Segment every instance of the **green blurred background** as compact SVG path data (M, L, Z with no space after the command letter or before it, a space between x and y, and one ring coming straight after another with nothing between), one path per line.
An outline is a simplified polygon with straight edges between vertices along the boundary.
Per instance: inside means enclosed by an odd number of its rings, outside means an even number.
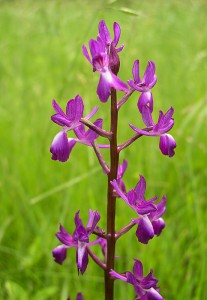
M49 120L53 110L51 104L52 99L56 99L61 106L65 107L66 101L79 93L84 98L86 114L97 104L100 108L96 116L104 118L105 128L108 127L109 106L99 102L95 93L99 75L91 72L91 67L82 55L81 45L97 35L97 27L99 20L104 19L111 30L114 21L119 22L122 28L121 43L126 44L121 56L121 66L120 77L125 81L131 78L131 68L135 59L140 59L142 74L148 60L154 60L157 68L158 84L152 89L155 103L154 119L161 108L165 112L172 105L175 109L175 124L172 134L177 142L176 156L170 159L161 155L156 138L142 138L122 153L121 159L126 158L130 164L124 178L128 189L134 187L141 173L147 180L147 198L167 194L168 199L165 217L167 225L161 236L150 241L147 246L137 243L134 228L118 242L116 254L121 257L116 262L116 270L120 271L131 270L134 257L143 260L146 275L152 267L161 287L161 294L167 299L173 300L198 299L207 299L207 261L207 229L206 183L207 173L206 165L207 95L207 5L205 0L191 1L161 0L149 1L38 1L8 1L0 1L0 85L1 95L0 118L1 133L0 180L1 190L0 247L0 299L22 300L27 299L41 300L75 298L78 291L82 291L85 299L104 299L103 273L91 261L84 276L78 276L75 263L75 249L70 249L65 263L61 266L54 263L50 251L59 244L55 235L61 222L71 234L74 229L73 217L76 211L81 207L81 217L87 222L88 208L98 209L104 217L106 210L106 178L102 173L92 150L78 144L74 149L70 161L65 164L51 160L49 149L52 139L60 128ZM134 94L120 112L119 139L121 143L133 134L127 123L132 123L136 126L143 126L136 108L138 94ZM126 224L134 215L121 199L117 204L117 229ZM115 299L132 299L134 292L131 286L117 281ZM99 225L105 228L105 221L103 217Z

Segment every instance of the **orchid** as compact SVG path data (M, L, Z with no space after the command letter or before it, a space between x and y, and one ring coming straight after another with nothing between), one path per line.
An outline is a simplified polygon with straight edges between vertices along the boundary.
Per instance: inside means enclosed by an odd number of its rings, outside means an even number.
M53 100L52 105L56 112L51 118L52 121L59 125L63 127L65 131L71 130L79 126L80 124L80 120L83 116L84 106L81 96L77 95L75 98L68 101L66 107L66 113L64 113L62 109L60 107L55 100ZM94 108L85 118L85 119L89 119L95 114L98 109L98 107L94 107Z
M54 139L50 148L50 152L52 153L52 159L54 160L58 160L62 162L64 162L68 160L70 155L73 148L77 142L91 147L93 142L99 135L91 129L88 129L86 132L83 124L81 124L76 128L74 128L74 133L76 134L77 138L67 138L67 136L65 130L63 130L56 135ZM102 119L98 119L92 124L99 128L103 127L102 126Z
M174 110L172 107L164 114L162 111L160 111L158 121L156 125L153 121L151 114L150 109L146 104L142 109L142 117L145 124L150 130L150 131L139 129L134 126L131 123L130 126L133 130L142 135L149 136L160 136L160 149L163 154L168 156L171 157L174 155L174 148L176 147L176 143L172 136L168 134L169 135L165 134L172 128L174 124L174 120L172 117Z
M118 195L139 215L139 218L133 220L134 223L139 225L138 226L136 233L138 240L142 243L147 244L149 240L153 238L155 234L158 236L166 225L161 217L164 213L166 209L165 204L166 206L166 196L163 196L162 200L157 204L153 203L157 200L157 196L149 200L146 200L144 195L146 190L146 182L143 176L140 176L140 180L135 187L135 188L126 193L120 188L117 180L112 181L111 183L115 190Z
M100 219L100 215L98 211L89 210L89 219L88 223L86 227L84 227L80 218L79 217L79 210L76 214L74 219L76 227L74 232L72 236L66 231L62 225L60 225L60 231L56 235L59 240L63 245L57 247L52 251L55 262L62 264L66 258L67 252L67 248L77 248L76 255L76 261L78 270L83 274L87 268L88 262L88 257L87 246L93 245L98 242L89 242L89 237L95 229L97 224Z
M128 85L129 83L130 87L142 93L138 101L138 107L140 111L141 112L142 103L146 101L147 98L147 102L148 101L151 112L152 112L153 108L153 99L152 95L151 90L156 83L157 82L157 78L155 74L155 65L153 61L149 61L143 77L141 80L140 76L139 65L139 60L136 60L133 65L132 72L134 80L130 79L129 81L128 79Z
M145 277L143 275L143 266L140 260L134 259L135 262L133 268L133 273L132 273L128 271L122 274L117 273L113 270L110 271L110 274L113 278L121 280L130 284L134 286L135 294L136 292L136 298L134 299L145 300L163 300L163 298L159 293L159 289L157 286L158 280L154 277L153 276L153 271L151 270L149 274Z
M115 47L118 42L120 34L119 26L114 24L115 32L115 36L113 41L111 40L110 35L106 26L104 22L100 22L99 27L99 34L97 40L91 39L89 42L89 46L91 57L90 56L87 49L85 45L82 46L82 50L83 54L89 62L93 67L93 72L98 71L100 74L100 78L99 83L97 88L97 92L99 99L103 102L107 102L108 99L111 93L111 88L112 88L126 92L129 90L127 84L120 80L115 74L118 74L116 64L120 65L119 64L119 60L117 57ZM108 51L109 46L111 50L111 56ZM121 51L122 48L117 51ZM114 68L116 71L113 72Z

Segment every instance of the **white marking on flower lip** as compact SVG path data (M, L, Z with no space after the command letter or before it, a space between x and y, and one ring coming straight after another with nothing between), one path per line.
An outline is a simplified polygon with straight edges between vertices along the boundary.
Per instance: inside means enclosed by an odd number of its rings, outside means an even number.
M113 78L109 70L107 70L107 71L103 73L104 78L108 81L106 82L112 83L113 82Z

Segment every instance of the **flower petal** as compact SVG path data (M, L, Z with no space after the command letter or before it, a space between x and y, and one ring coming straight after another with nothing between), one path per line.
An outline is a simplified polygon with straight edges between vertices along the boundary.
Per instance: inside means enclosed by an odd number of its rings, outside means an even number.
M96 226L100 219L100 215L98 211L92 211L90 208L89 210L89 220L87 226L88 234L91 234L94 230Z
M99 98L102 102L107 102L108 99L110 95L111 91L110 92L111 86L111 85L105 76L104 77L102 73L100 76L100 78L97 89L97 94Z
M158 219L154 221L152 221L152 225L154 230L155 235L159 236L164 228L165 228L165 223L163 219L161 218Z
M86 243L78 241L78 248L76 254L76 261L78 270L80 270L82 275L84 273L87 267L88 263L88 254L86 246Z
M72 140L69 142L65 131L63 130L57 134L53 140L52 145L51 143L50 151L52 154L52 159L54 160L58 160L62 162L63 162L67 161L74 146L76 142L73 140Z
M84 105L82 99L78 94L75 98L76 99L70 99L72 100L68 101L66 108L66 113L69 119L69 120L73 121L78 122L83 116Z
M61 245L57 247L52 251L53 258L54 256L54 261L59 264L62 265L63 261L66 259L67 253L67 248L63 245Z
M114 22L113 26L114 34L114 38L113 40L115 48L118 43L120 38L121 33L121 29L119 24L116 22Z
M173 137L169 134L165 134L160 136L160 140L159 147L163 155L166 155L170 157L173 157L175 153L174 149L176 148L176 142Z
M154 234L154 230L152 225L148 217L146 216L142 216L139 222L139 224L136 233L137 237L139 241L140 242L144 244L148 244L148 241L153 238Z
M133 272L136 278L140 280L142 277L143 279L143 266L141 262L142 261L140 261L136 259L134 259L135 262L133 268Z

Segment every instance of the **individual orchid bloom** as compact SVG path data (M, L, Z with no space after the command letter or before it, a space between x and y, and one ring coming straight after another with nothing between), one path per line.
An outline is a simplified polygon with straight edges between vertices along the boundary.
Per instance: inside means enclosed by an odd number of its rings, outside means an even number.
M129 81L128 79L128 85L129 83L130 87L142 93L138 101L138 107L141 114L142 112L142 106L147 102L151 112L153 111L153 99L152 95L151 90L156 83L157 82L157 78L155 74L155 65L153 61L149 61L143 77L144 78L140 79L139 62L139 60L136 60L133 65L132 72L134 80L130 79Z
M134 223L138 224L137 230L136 231L136 235L138 239L138 241L144 244L148 244L149 240L153 238L155 234L156 235L159 236L164 228L165 227L165 223L161 216L165 213L166 209L166 196L163 196L163 197L160 202L156 205L156 211L152 212L148 213L150 214L143 215L139 218L134 220Z
M122 81L114 74L110 68L110 64L109 57L105 50L105 46L101 41L97 41L92 39L89 42L90 54L91 52L91 59L90 57L87 49L85 45L84 44L82 48L83 54L90 63L92 64L94 73L97 70L100 74L100 78L99 83L97 89L97 94L99 98L102 102L107 102L108 99L111 93L111 88L112 88L126 92L128 91L128 87L127 84Z
M70 155L73 148L77 142L88 146L92 146L92 143L99 135L91 129L88 129L86 132L83 124L80 124L79 126L73 129L75 133L78 138L67 138L67 135L65 129L62 129L55 137L50 148L50 152L52 153L52 159L54 160L58 160L62 162L66 162L69 158ZM93 124L99 128L102 128L102 124L103 120L101 119L97 119Z
M116 180L111 181L111 183L115 190L118 195L119 196L133 209L134 209L137 214L142 215L148 214L151 212L156 211L156 205L153 203L157 200L157 196L149 200L146 200L144 195L146 190L146 182L144 177L140 175L140 180L137 184L134 189L133 189L128 192L124 193L121 189L118 184L118 181Z
M171 157L175 154L174 149L175 147L176 149L176 143L174 139L171 135L165 133L167 133L172 128L174 124L174 120L172 117L174 110L172 107L164 114L162 111L160 111L158 120L157 124L154 123L152 119L152 114L151 116L150 108L146 105L142 110L142 117L145 124L150 130L150 131L143 130L137 128L131 124L130 125L131 128L138 133L142 135L149 136L160 136L160 142L159 146L162 153Z
M140 79L139 68L139 60L136 60L134 63L132 70L132 75L133 73L134 80L130 79L129 81L128 79L128 84L134 89L141 92L147 92L151 90L156 83L157 82L157 78L155 74L155 65L153 61L149 61L143 77L144 78Z
M80 95L77 95L75 98L68 101L66 107L66 113L64 113L62 109L60 107L54 99L52 103L52 104L56 112L51 118L53 122L63 127L65 131L71 130L77 127L81 124L80 120L83 116L84 106L83 101ZM95 114L99 107L95 107L85 118L85 119L89 119Z
M79 210L76 214L74 219L76 227L74 232L72 236L66 231L62 225L60 225L60 231L56 235L59 240L62 244L54 249L52 252L55 262L62 264L66 258L67 254L67 248L77 248L76 255L76 262L78 270L83 274L87 268L88 262L88 256L87 247L92 246L98 242L89 242L89 237L96 228L97 223L100 219L100 215L98 211L89 210L89 218L88 223L86 227L84 227L80 218L79 217Z
M133 285L136 294L136 298L134 299L141 300L164 300L162 296L161 296L159 292L159 288L157 286L158 280L154 277L153 276L153 271L151 270L149 274L145 277L143 275L143 266L140 260L134 259L135 262L133 268L133 273L132 273L128 271L122 274L117 273L113 270L110 271L110 274L113 278L121 280L130 284Z
M135 188L126 193L121 189L119 185L117 180L112 181L111 183L115 190L118 195L139 215L139 218L133 220L134 224L138 224L136 234L138 239L140 243L146 244L156 235L158 236L161 232L165 225L164 221L161 217L164 213L166 209L166 196L163 196L162 200L157 204L153 203L157 200L157 196L149 200L146 200L144 195L146 190L146 182L143 176L140 176L140 180L137 184Z

